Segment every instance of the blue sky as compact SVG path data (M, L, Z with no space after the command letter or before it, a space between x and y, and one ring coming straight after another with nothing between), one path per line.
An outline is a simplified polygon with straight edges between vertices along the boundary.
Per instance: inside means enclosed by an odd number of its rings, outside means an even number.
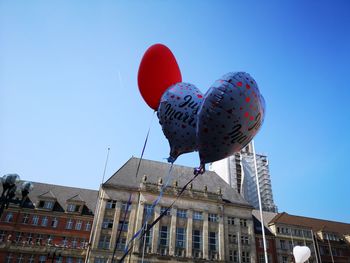
M112 148L106 174L107 178L132 156L140 156L145 136L153 113L140 96L137 85L137 70L144 51L153 43L164 43L173 51L179 63L184 81L192 83L204 93L216 79L229 71L246 71L255 78L266 101L267 111L264 125L255 140L257 152L269 155L274 197L279 210L294 214L340 221L350 222L350 178L348 166L350 99L348 80L350 69L350 18L348 14L350 6L346 1L115 1L0 1L0 174L17 172L23 179L96 189L101 181L107 149ZM150 138L145 153L145 158L162 161L168 154L168 144L155 117L152 123ZM197 153L182 155L176 163L193 167L198 165Z

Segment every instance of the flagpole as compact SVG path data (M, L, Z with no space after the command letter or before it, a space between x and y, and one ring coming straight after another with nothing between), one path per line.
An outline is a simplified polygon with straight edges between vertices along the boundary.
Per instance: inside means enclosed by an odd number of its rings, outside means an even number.
M268 263L267 247L266 242L266 238L265 233L263 216L262 207L261 197L260 192L260 188L258 174L256 156L254 142L252 139L252 146L254 163L256 179L257 191L258 195L259 205L260 215L262 228L263 242L264 251L265 259L265 263Z

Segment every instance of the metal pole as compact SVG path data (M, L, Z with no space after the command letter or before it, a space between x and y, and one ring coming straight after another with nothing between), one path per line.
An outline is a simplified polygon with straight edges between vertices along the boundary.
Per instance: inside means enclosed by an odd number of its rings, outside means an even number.
M265 259L265 263L268 263L267 247L266 242L266 238L265 233L263 216L262 207L261 197L260 192L260 188L258 174L256 156L254 142L253 140L252 143L253 155L255 171L256 179L257 191L258 195L259 205L260 215L262 228L263 242L264 251Z
M334 263L334 260L332 251L329 239L329 235L327 233L327 238L330 251L331 258L333 263Z
M317 254L317 250L314 238L314 234L312 228L311 231L312 237L315 253L315 255L317 263L319 263Z

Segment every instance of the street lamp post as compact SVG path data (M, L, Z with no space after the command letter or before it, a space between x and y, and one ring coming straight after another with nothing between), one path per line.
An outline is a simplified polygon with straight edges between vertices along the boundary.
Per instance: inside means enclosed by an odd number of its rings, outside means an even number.
M5 208L7 209L10 203L16 203L20 205L21 208L24 204L30 191L33 189L33 184L30 182L24 182L20 185L20 189L22 194L22 196L21 200L15 199L16 192L17 188L17 184L21 181L19 175L15 174L8 174L3 176L0 180L2 182L3 190L0 199L0 219L2 215Z

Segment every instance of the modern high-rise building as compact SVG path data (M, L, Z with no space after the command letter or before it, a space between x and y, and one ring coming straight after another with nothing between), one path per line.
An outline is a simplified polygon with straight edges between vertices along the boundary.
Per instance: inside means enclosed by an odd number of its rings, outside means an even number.
M210 170L214 171L230 185L234 189L251 204L254 208L258 209L259 205L257 188L255 170L253 144L251 141L242 151L222 160L214 162L210 165ZM255 154L256 158L256 162L259 181L259 185L262 204L262 208L264 211L277 212L277 207L274 203L273 198L271 182L269 170L269 164L267 156L260 154Z

